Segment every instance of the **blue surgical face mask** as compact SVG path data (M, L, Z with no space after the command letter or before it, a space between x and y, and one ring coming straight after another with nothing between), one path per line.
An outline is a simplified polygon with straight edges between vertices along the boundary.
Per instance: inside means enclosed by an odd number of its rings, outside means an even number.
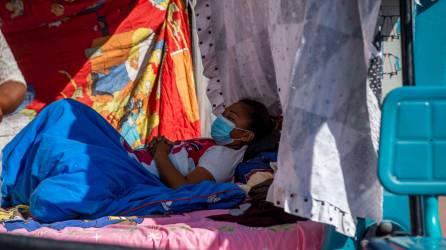
M239 139L233 139L230 134L232 130L237 129L246 131L248 130L241 129L236 127L234 123L224 117L220 115L216 119L213 123L211 127L211 136L215 141L217 144L222 145L226 145L230 144L236 140L241 140Z

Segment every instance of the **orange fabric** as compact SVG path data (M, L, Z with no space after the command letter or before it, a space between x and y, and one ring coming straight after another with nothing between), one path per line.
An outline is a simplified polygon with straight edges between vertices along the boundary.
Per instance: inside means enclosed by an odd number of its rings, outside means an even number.
M13 51L26 80L36 90L36 101L27 108L38 111L48 103L61 98L72 98L91 106L110 122L124 137L132 147L139 148L148 142L152 136L161 134L173 140L194 138L200 135L200 128L191 54L191 43L187 8L182 0L122 0L118 1L94 0L55 1L51 0L42 0L37 2L25 1L5 1L6 5L0 6L1 28Z

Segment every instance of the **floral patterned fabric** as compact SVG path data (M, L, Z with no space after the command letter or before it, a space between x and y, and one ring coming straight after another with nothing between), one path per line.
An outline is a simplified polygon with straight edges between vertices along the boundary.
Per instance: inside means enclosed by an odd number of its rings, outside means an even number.
M97 0L68 0L62 1L44 0L36 2L16 0L1 1L0 10L1 28L15 56L28 84L33 86L36 92L36 99L28 108L35 111L41 110L46 104L61 98L72 98L91 106L110 122L124 137L133 148L142 148L152 136L162 134L173 140L194 138L200 136L200 126L192 63L189 21L186 5L183 0L127 0L119 1Z
M262 228L256 227L249 227L230 222L214 221L205 217L216 215L227 214L228 210L210 210L166 216L152 216L145 218L142 223L130 223L124 222L107 226L103 228L91 228L67 227L62 230L58 230L47 227L43 227L31 232L21 229L10 232L16 234L62 240L109 244L148 249L177 249L238 250L256 250L260 249L267 250L279 249L284 250L292 249L315 250L321 249L324 232L324 225L308 221ZM0 233L6 233L6 228L0 225Z

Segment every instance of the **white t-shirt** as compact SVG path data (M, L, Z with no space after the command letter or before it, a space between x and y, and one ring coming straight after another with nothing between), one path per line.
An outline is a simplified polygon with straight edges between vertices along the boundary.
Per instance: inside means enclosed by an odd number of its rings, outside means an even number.
M20 70L17 65L16 61L3 35L1 31L0 32L0 85L10 80L16 81L21 83L26 84L22 74Z
M225 146L217 145L215 143L212 139L194 139L192 140L182 141L174 145L169 156L172 163L180 173L184 176L188 175L191 172L198 166L202 167L209 171L217 182L223 182L230 181L233 177L235 168L242 160L247 147L245 146L238 150L235 150ZM130 155L135 158L151 173L159 177L159 173L155 162L150 154L145 150L140 150L134 151L124 144L125 148L128 150Z

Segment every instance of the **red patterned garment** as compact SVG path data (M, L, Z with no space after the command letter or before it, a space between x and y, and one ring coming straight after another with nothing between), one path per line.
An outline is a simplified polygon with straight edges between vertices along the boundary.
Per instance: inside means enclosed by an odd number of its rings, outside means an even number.
M47 104L60 98L72 98L87 104L98 112L105 118L120 132L132 148L142 148L153 136L161 134L172 140L180 140L200 137L200 131L198 109L193 72L191 42L187 9L183 0L122 0L118 1L104 0L47 0L33 1L9 0L0 2L1 28L15 56L28 84L34 88L37 99L27 108L36 111L40 110Z
M187 158L192 160L196 167L199 163L200 159L209 148L216 145L215 141L211 139L201 138L194 139L188 140L175 142L175 144L172 148L170 154L175 155L179 153L184 149L187 154ZM147 165L151 165L153 160L153 156L148 149L144 148L136 150L132 149L125 141L120 141L123 146L129 153L132 157L136 158L139 162Z

